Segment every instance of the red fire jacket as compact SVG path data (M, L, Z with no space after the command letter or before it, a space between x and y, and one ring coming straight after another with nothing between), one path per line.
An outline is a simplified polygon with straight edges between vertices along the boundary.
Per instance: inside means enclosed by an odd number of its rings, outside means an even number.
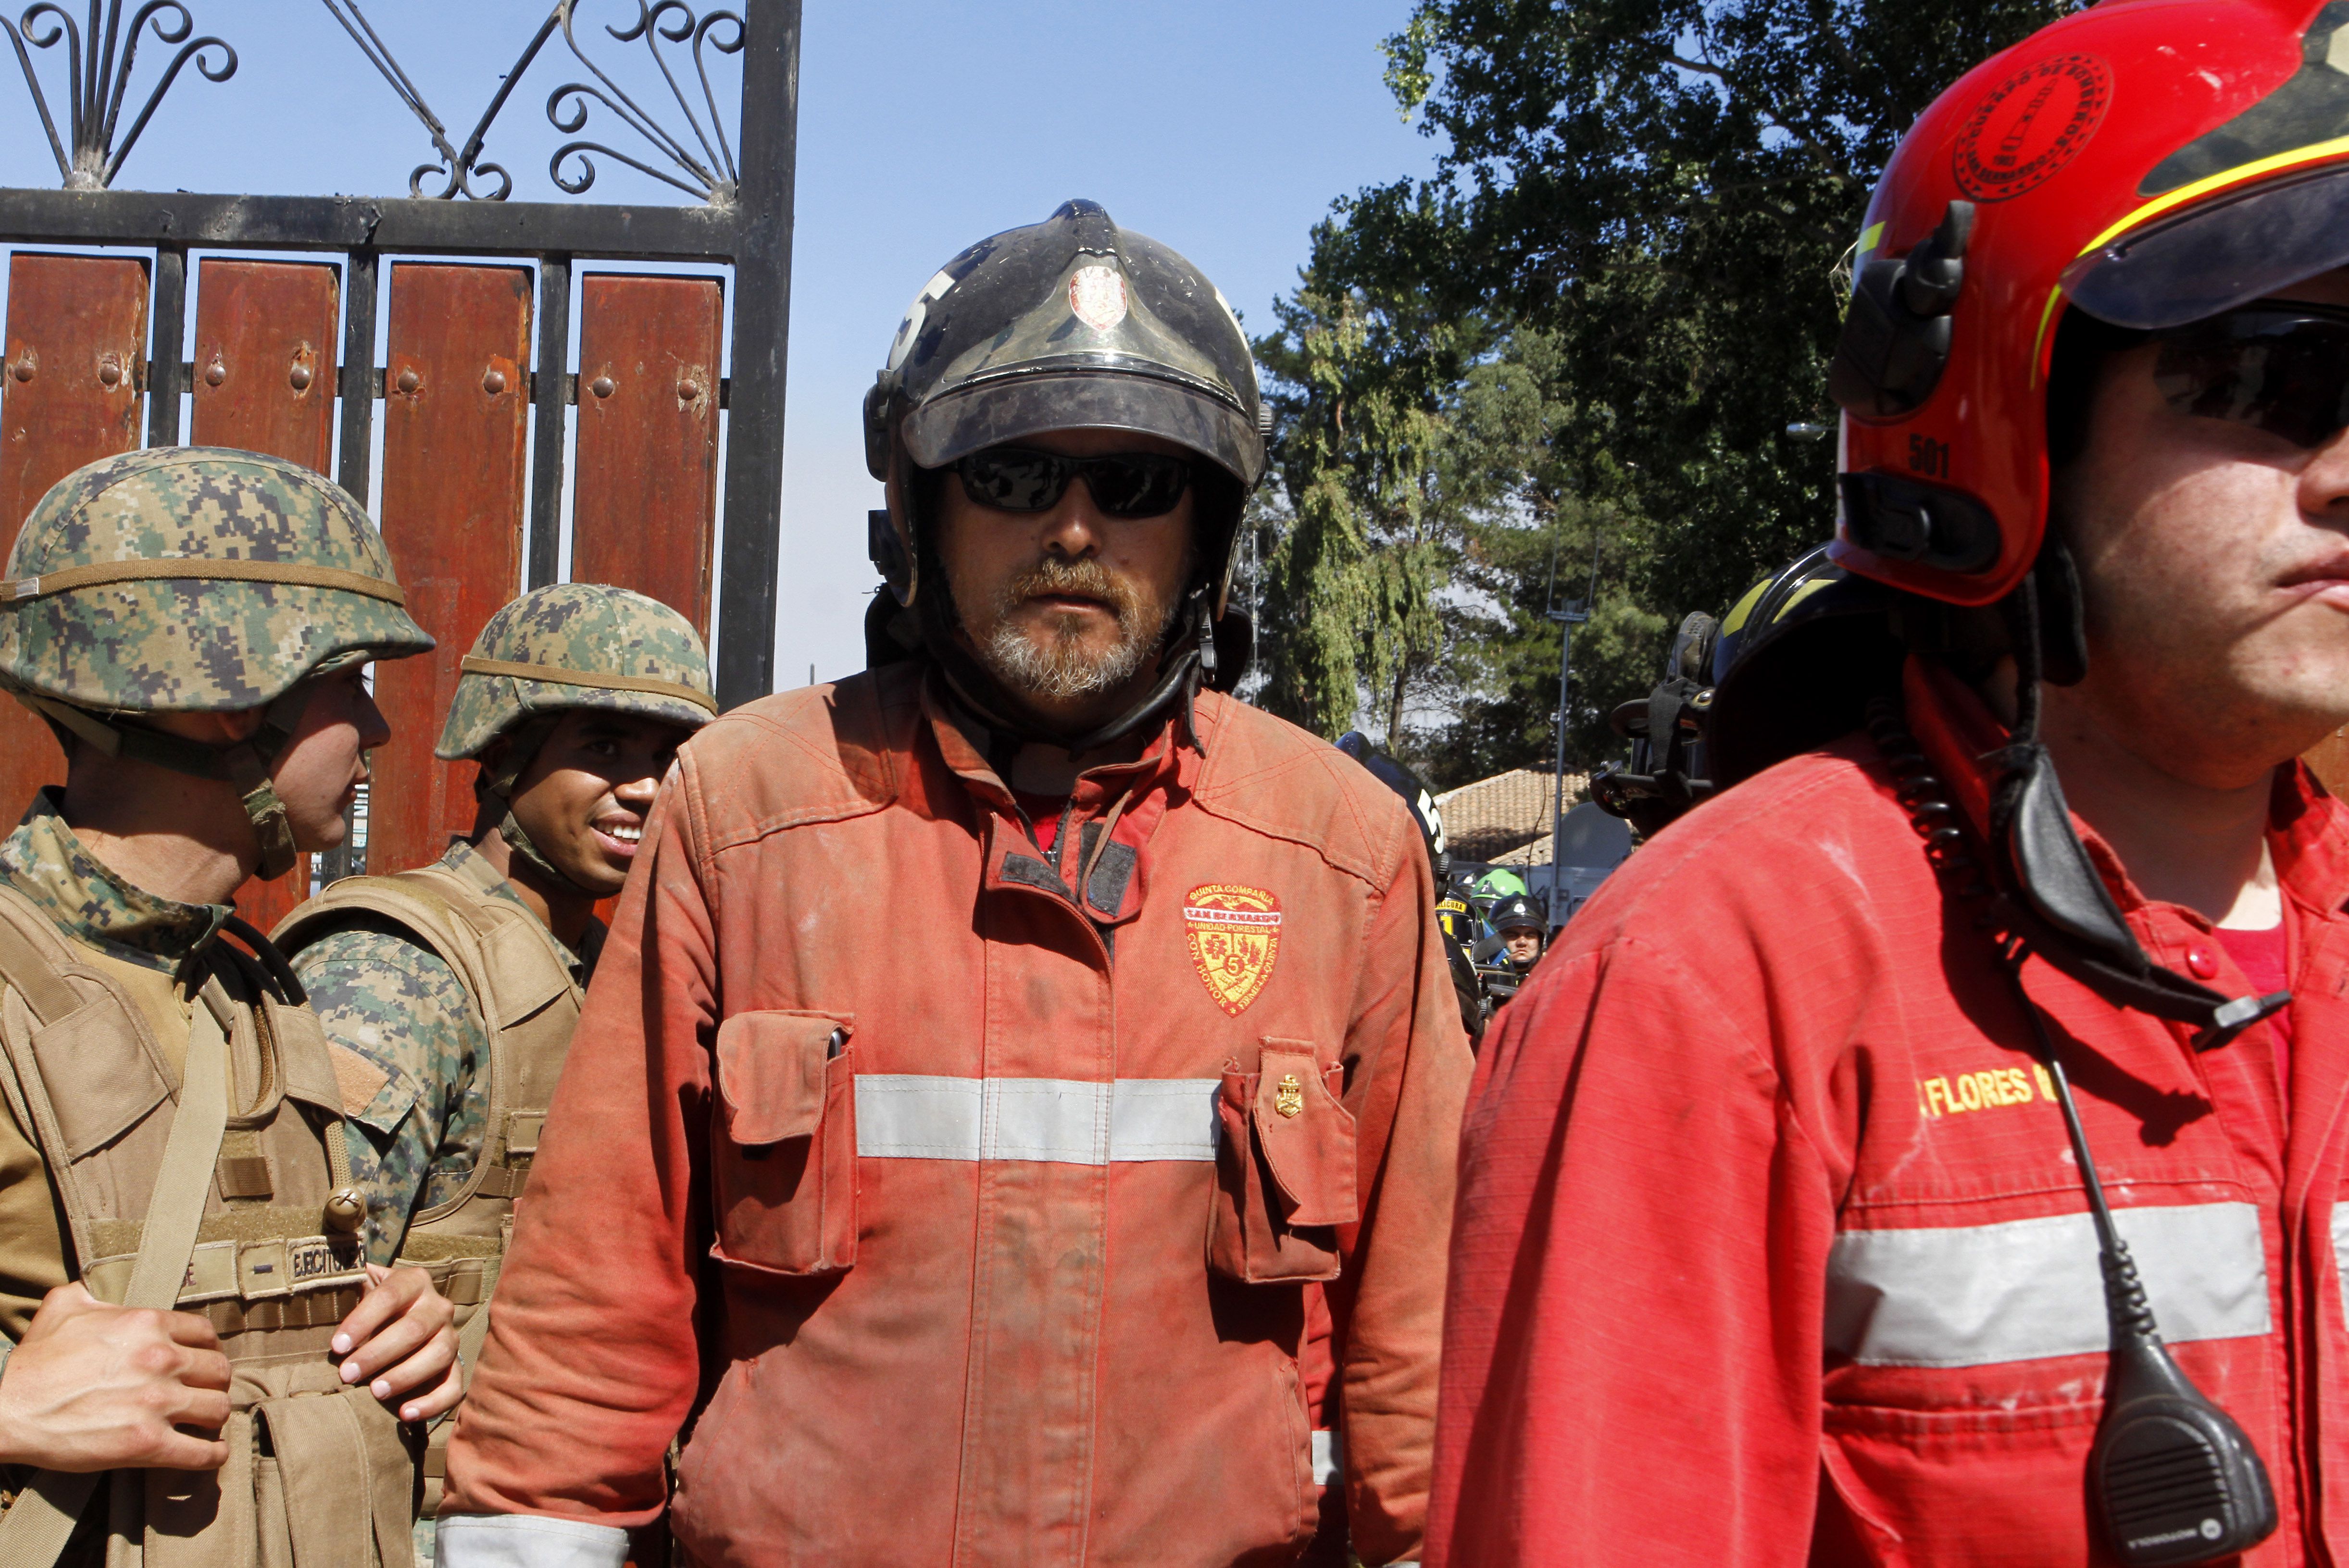
M655 811L551 1111L495 1301L492 1334L450 1453L449 1514L545 1515L629 1528L660 1512L664 1455L708 1370L715 1385L679 1460L671 1524L696 1563L864 1565L1285 1563L1313 1533L1319 1494L1299 1357L1309 1281L1328 1281L1354 1543L1366 1563L1416 1557L1423 1529L1458 1119L1471 1066L1437 930L1428 857L1401 802L1333 747L1215 695L1197 706L1204 757L1162 734L1139 763L1088 771L1045 856L970 736L905 666L737 708L690 741Z
M2112 1562L2087 1519L2084 1465L2099 1415L2107 1334L2095 1248L2078 1173L2022 1010L1971 905L1943 895L1874 746L1864 735L1772 769L1660 834L1579 913L1484 1050L1464 1133L1428 1562L1468 1565L2069 1564ZM2349 1349L2341 1273L2349 1209L2337 1209L2349 1145L2349 814L2298 766L2279 773L2270 842L2289 912L2295 1035L2287 1116L2264 1026L2198 1057L2182 1028L2115 1008L2034 958L2023 979L2064 1054L2096 1161L2178 1362L2245 1429L2273 1477L2283 1522L2249 1563L2349 1563ZM1971 693L1912 663L1908 719L1960 808L1980 821L1988 782L1975 761L2002 739ZM2106 846L2083 837L2153 959L2235 996L2251 990L2199 915L2137 894Z

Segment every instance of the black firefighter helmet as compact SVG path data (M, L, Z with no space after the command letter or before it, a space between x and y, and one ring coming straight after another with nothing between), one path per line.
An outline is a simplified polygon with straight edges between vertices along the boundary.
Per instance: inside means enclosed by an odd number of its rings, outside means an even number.
M1505 936L1512 931L1531 930L1540 934L1547 934L1547 922L1541 909L1529 895L1512 894L1497 902L1487 917L1487 923L1495 933Z
M1200 685L1230 690L1246 666L1253 629L1226 605L1244 500L1266 470L1268 420L1247 339L1225 298L1194 264L1159 242L1117 226L1099 204L1080 200L1065 203L1042 222L1001 232L969 247L939 269L910 304L864 407L868 469L886 486L887 509L870 514L869 552L889 587L868 617L868 652L880 664L923 645L960 682L992 686L953 640L958 624L929 539L935 475L968 454L1060 429L1109 429L1155 435L1198 454L1194 474L1196 565L1162 658L1161 678L1138 707L1086 738L1042 737L1081 751L1119 738Z
M1786 758L1825 745L1860 727L1870 698L1897 691L1903 648L1900 611L1906 596L1829 562L1823 545L1754 585L1719 621L1701 613L1688 616L1675 640L1663 677L1648 696L1620 705L1610 717L1614 728L1632 740L1631 767L1600 772L1590 786L1595 801L1650 836L1703 799Z

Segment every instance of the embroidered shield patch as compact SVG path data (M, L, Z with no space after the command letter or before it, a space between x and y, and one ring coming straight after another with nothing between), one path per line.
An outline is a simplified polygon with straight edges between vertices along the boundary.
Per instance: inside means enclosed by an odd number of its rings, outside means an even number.
M1071 312L1078 320L1097 332L1108 332L1124 320L1130 309L1124 279L1115 269L1103 265L1089 265L1077 269L1071 278L1068 291Z
M1191 890L1185 902L1184 916L1194 962L1213 999L1230 1016L1237 1017L1257 997L1268 981L1277 957L1282 917L1278 899L1268 891L1235 884L1206 884Z

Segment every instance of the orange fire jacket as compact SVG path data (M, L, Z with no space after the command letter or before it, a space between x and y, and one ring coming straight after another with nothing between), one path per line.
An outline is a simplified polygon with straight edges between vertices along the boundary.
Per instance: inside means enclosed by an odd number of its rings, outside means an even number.
M2060 1568L2116 1561L2088 1512L2085 1463L2102 1409L2109 1333L2087 1199L2027 1020L1975 904L1940 886L1884 758L1862 734L1745 781L1657 836L1578 914L1485 1047L1464 1136L1430 1565ZM2266 1026L2199 1053L2184 1026L2118 1009L2033 956L2021 979L2060 1047L2109 1199L2178 1364L2247 1433L2273 1479L2282 1526L2241 1561L2251 1568L2349 1563L2349 1339L2342 1284L2349 1238L2349 812L2298 766L2278 772L2268 841L2285 900L2293 999L2289 1083L2281 1085ZM1979 833L2003 734L1968 689L1912 660L1906 717L1949 800ZM2254 991L2199 913L2142 896L2102 840L2082 838L2148 954L2232 997Z
M554 1104L495 1303L492 1336L450 1452L449 1514L531 1515L631 1528L661 1512L664 1450L708 1389L677 1470L670 1526L697 1563L1214 1564L1286 1563L1314 1531L1317 1492L1299 1365L1308 1282L1329 1282L1354 1549L1370 1563L1416 1557L1428 1481L1458 1118L1471 1064L1444 964L1426 853L1400 801L1340 752L1284 723L1213 694L1196 710L1204 757L1163 732L1139 762L1085 773L1047 856L968 728L910 665L738 708L689 742L656 809Z

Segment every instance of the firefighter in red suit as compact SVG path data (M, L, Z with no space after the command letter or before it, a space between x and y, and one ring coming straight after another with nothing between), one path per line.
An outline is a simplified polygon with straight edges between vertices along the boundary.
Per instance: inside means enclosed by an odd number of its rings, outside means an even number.
M1947 91L1903 141L1868 211L1831 388L1845 413L1835 564L1850 575L1745 649L1712 704L1719 796L1658 835L1570 924L1481 1056L1464 1135L1427 1561L1454 1564L2032 1564L2349 1562L2349 815L2295 758L2349 713L2349 5L2310 0L2106 0L1983 64Z

